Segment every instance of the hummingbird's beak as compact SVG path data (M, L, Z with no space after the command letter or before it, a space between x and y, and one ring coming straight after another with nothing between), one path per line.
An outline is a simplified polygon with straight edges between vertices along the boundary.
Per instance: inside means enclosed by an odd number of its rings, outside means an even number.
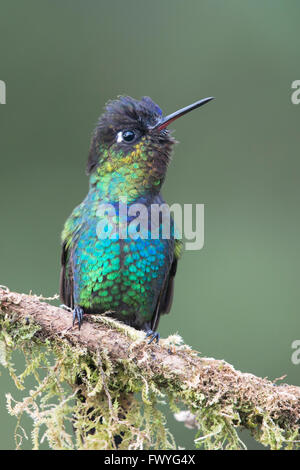
M214 97L208 97L196 102L177 111L163 118L154 128L155 129L160 131L167 127L170 124L177 119L193 110L198 108L202 106L210 101L214 99Z

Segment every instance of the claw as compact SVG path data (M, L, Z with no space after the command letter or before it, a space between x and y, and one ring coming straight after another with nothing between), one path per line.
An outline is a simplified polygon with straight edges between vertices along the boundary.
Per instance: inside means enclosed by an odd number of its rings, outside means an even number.
M76 325L75 324L76 318L78 322L79 331L80 330L83 319L83 314L84 314L83 310L80 306L76 306L73 311L73 319L72 326Z
M148 344L150 344L155 340L158 345L158 343L160 338L160 334L157 332L155 332L150 329L151 330L148 330L146 334L146 338L150 337L150 341L149 339Z

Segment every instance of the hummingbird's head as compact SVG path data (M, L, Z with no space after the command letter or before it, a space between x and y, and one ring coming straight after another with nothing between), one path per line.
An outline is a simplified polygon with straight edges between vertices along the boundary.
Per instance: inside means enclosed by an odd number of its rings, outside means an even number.
M159 189L164 180L171 153L175 140L167 128L169 124L179 117L211 100L211 98L199 101L168 116L164 117L160 108L148 97L144 97L140 100L125 96L107 103L105 111L99 120L93 135L91 143L87 166L87 174L97 173L100 177L112 173L121 175L119 181L132 177L135 181L135 186L141 184L147 189L155 187Z

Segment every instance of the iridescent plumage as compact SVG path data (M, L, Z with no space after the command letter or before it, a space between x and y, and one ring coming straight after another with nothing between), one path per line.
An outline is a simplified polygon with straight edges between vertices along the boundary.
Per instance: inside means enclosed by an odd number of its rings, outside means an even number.
M99 214L99 204L110 203L116 210L115 220L116 224L130 223L132 216L127 215L125 221L120 211L119 203L127 203L129 208L134 204L143 204L150 221L151 208L153 204L162 204L161 187L165 178L172 148L175 142L166 127L171 122L190 110L200 106L211 99L203 100L171 115L164 119L161 110L150 98L146 97L139 101L128 97L122 97L118 100L109 102L104 113L100 118L92 139L87 166L87 171L90 176L89 192L84 200L73 212L66 222L62 236L61 300L73 309L80 325L83 313L100 314L110 310L111 315L138 329L149 331L153 339L158 338L155 332L161 314L169 312L172 303L174 279L176 272L177 262L181 249L181 242L175 238L172 217L169 240L162 236L162 222L160 222L158 239L152 239L150 234L151 222L146 225L149 237L132 239L129 232L126 239L99 236L99 229L104 218L103 214Z
M111 311L113 316L136 328L154 331L157 327L160 314L168 312L171 305L174 278L176 270L177 259L174 253L174 244L180 242L175 240L171 229L171 239L131 239L129 234L127 239L99 239L97 232L102 217L97 214L100 203L109 203L115 205L117 217L116 223L119 223L118 206L120 198L125 197L128 205L139 203L148 208L150 214L152 204L160 204L164 202L160 194L174 140L168 131L149 132L148 129L161 120L161 111L148 97L138 101L126 97L108 104L105 114L101 117L92 140L88 164L88 172L90 176L90 187L87 197L73 212L67 221L62 235L63 247L61 283L61 296L64 303L72 308L79 305L85 313L100 313ZM133 143L120 143L115 140L119 131L133 129L137 137Z

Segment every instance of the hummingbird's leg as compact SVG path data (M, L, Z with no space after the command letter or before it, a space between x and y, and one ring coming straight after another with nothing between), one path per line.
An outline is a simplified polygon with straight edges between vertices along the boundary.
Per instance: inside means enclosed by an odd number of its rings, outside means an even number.
M77 318L78 324L79 330L80 330L83 319L83 315L84 313L83 308L77 305L74 309L73 312L73 321L72 325L74 326L76 320Z
M158 343L160 338L160 334L157 332L155 332L150 329L148 330L147 330L146 334L146 338L150 337L150 341L149 339L148 344L150 344L155 340L158 345Z

